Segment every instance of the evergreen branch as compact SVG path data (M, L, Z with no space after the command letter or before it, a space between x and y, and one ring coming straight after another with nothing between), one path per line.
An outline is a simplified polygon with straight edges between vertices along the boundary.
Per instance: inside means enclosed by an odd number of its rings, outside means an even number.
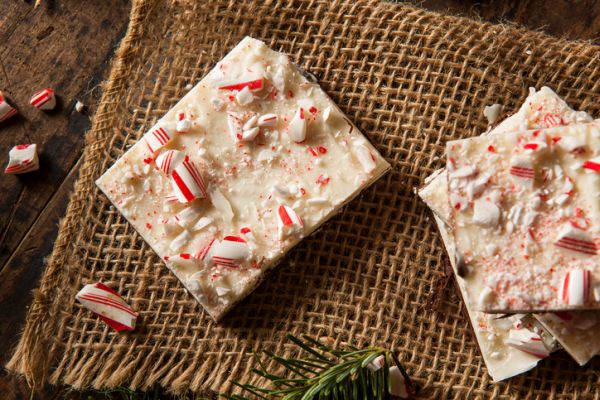
M410 395L415 394L418 388L411 380L395 354L383 348L371 347L361 349L351 346L341 350L335 349L317 340L305 335L300 338L287 333L286 337L305 353L305 357L282 357L264 349L261 353L285 369L284 376L269 372L257 353L253 353L259 368L252 368L253 372L270 382L272 389L233 381L233 384L244 392L261 399L302 400L387 399L392 399L392 380L390 376L390 367L396 366L404 379L405 385ZM222 395L222 397L231 400L250 400L242 395ZM373 362L384 355L383 365Z

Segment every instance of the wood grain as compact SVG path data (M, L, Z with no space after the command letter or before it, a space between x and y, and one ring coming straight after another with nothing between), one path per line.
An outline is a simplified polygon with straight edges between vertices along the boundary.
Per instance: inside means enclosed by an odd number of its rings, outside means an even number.
M0 160L6 163L6 155L13 144L31 142L40 144L41 170L21 177L0 175L0 309L0 343L5 350L0 357L0 362L4 364L14 348L24 321L26 309L32 298L31 292L37 285L43 269L43 260L51 251L59 220L65 210L77 173L77 169L84 143L84 134L90 124L88 115L93 115L100 95L99 83L105 78L114 49L125 32L130 5L124 0L112 0L81 2L77 0L44 0L42 7L34 10L32 4L14 0L0 1L0 87L19 109L21 116L0 124ZM550 2L543 0L480 1L462 0L414 0L413 3L427 9L468 16L493 22L513 23L567 38L588 40L600 44L600 2L593 0L557 0ZM56 112L45 113L27 105L30 95L44 87L53 87L60 98ZM0 374L0 392L3 399L30 398L31 390L20 380ZM46 387L32 395L41 399L86 398L86 394L72 393L66 388ZM82 100L88 107L87 114L82 115L72 110L76 99Z
M58 220L64 213L77 173L77 167L83 148L84 136L90 125L89 115L94 113L100 94L99 83L103 80L116 45L125 32L130 5L123 0L81 3L77 0L45 1L43 6L34 11L32 5L19 1L0 1L0 88L19 110L19 116L0 124L0 153L3 164L10 147L19 143L38 143L40 150L40 171L20 176L0 175L0 279L0 340L3 350L0 361L4 365L15 346L24 321L26 309L32 298L31 292L37 285L43 269L43 259L50 253L57 230ZM58 106L53 112L43 112L28 105L29 98L36 91L45 87L54 87L58 96ZM3 398L29 398L32 391L24 384L1 374L0 379L0 392ZM55 388L47 388L36 395L40 398L63 398ZM72 109L77 98L89 107L83 115Z

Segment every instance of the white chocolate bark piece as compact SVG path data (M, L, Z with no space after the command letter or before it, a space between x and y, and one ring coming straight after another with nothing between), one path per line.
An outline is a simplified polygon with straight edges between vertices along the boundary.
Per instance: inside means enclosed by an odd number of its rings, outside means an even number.
M536 317L547 330L554 335L556 339L562 346L580 365L584 365L600 352L600 313L588 311L576 311L574 312L565 312L536 314Z
M563 321L556 321L552 318L546 317L548 313L543 313L534 315L576 361L583 365L596 354L600 352L600 336L595 334L600 327L600 311L586 311L582 312L560 313L567 316L571 314L579 317ZM567 125L579 122L591 121L593 119L587 113L574 111L550 89L543 87L539 92L533 91L518 112L502 122L487 134L492 135L518 129L526 130L547 127L540 116L553 113ZM431 208L434 213L439 230L451 261L454 266L454 243L448 228L450 209L448 204L447 181L444 169L440 169L431 174L425 181L426 185L417 192L423 201ZM581 321L593 320L599 321L599 323L586 331L587 323L577 323ZM477 325L472 317L474 329L483 352L484 345L479 337ZM484 355L484 359L490 371L495 369L488 357ZM480 314L470 309L467 302L466 304L469 315ZM577 146L573 145L573 141L566 141L575 151ZM462 294L464 299L467 295L463 289Z
M517 130L525 130L545 128L550 127L550 123L558 122L561 126L592 121L591 116L583 111L576 111L572 109L553 91L547 87L543 87L538 91L530 87L530 94L517 112L503 121L490 131L485 133L491 135L500 134ZM436 171L425 181L426 185L419 191L419 195L435 214L441 217L444 222L448 223L450 216L450 210L448 201L447 178L444 168Z
M600 119L595 122L453 141L447 144L449 198L460 196L468 198L468 207L451 209L451 220L457 252L465 263L465 280L470 306L479 311L492 312L518 312L553 311L600 308L600 300L592 295L591 287L600 281L600 255L598 250L600 211L598 194L600 189L600 173L591 162L600 154ZM563 139L574 139L585 143L585 150L569 150L560 145Z
M525 348L509 345L510 331L518 328L531 330L544 339L544 347L548 353L558 349L551 334L533 321L531 315L519 315L508 318L501 318L496 314L488 314L475 311L465 302L466 307L476 339L489 374L494 381L502 381L530 370L536 366L543 357L538 353L534 354L528 353ZM438 216L434 215L435 220L447 251L455 275L458 274L455 258L454 243L446 225ZM462 295L466 299L466 290L462 279L456 279ZM519 325L520 320L525 320Z
M390 166L317 84L307 81L286 56L271 50L263 42L247 37L240 42L209 74L192 89L98 180L97 185L216 321L255 288L268 270L277 264L289 250L337 212L348 202L387 171Z

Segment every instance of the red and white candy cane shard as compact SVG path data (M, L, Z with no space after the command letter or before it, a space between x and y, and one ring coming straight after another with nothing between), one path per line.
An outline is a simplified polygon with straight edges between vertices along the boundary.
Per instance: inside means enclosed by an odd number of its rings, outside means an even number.
M408 384L404 376L397 366L395 365L389 368L390 393L391 395L401 399L406 399L410 398L411 392L409 388Z
M576 306L580 306L584 305L589 301L591 276L591 271L580 269L568 271L564 278L561 296L565 304Z
M526 150L532 152L539 152L544 150L547 148L547 144L545 142L541 141L532 141L524 144L523 147Z
M56 100L54 90L49 88L46 88L34 94L30 100L30 104L34 107L43 110L51 110L55 108L56 104Z
M118 331L135 329L136 321L138 315L121 297L121 296L109 287L100 282L93 284L89 284L83 287L76 296L76 299L85 307L105 321L109 326Z
M559 116L548 113L544 116L543 120L546 126L547 127L551 127L561 125L561 117Z
M585 169L591 172L600 172L600 157L596 157L596 158L591 159L584 162L583 167Z
M301 106L296 112L293 117L289 124L288 129L288 133L291 139L295 142L299 143L303 142L306 138L307 122L305 116L305 111Z
M39 163L36 144L21 144L12 148L9 153L9 162L4 172L7 174L20 174L30 172L39 169Z
M171 171L171 183L174 193L180 203L187 203L199 198L204 198L207 196L206 191L206 185L200 173L193 163L188 159L186 158Z
M287 226L296 226L301 227L303 226L303 222L296 212L290 207L285 205L280 205L278 209L279 220L282 225Z
M213 236L207 243L203 245L195 256L198 259L205 262L206 264L210 263L211 259L212 252L210 251L219 243Z
M233 268L237 268L245 260L249 257L249 248L245 240L237 236L226 236L222 241L215 245L211 255L211 259L212 263L219 265Z
M566 224L559 234L557 240L554 244L556 246L563 252L569 255L586 257L587 256L593 256L597 254L598 249L593 237L586 232L573 226L572 224Z
M514 183L524 187L532 187L535 177L535 172L532 161L527 157L518 156L512 158L509 172Z
M550 353L544 344L540 335L525 328L519 329L510 329L508 338L506 340L506 344L541 359L547 357Z
M382 354L376 358L367 365L367 367L370 371L375 372L381 369L385 364L385 355Z
M178 253L180 254L165 257L165 260L172 262L180 266L187 267L192 267L197 266L200 260L193 255L189 253Z
M161 171L167 175L170 175L173 170L185 159L185 155L183 152L176 150L168 150L159 154L155 161L157 166Z
M4 121L17 114L17 110L11 106L3 96L1 92L0 93L0 122Z
M192 125L191 120L186 116L188 115L184 112L179 112L177 116L178 121L177 122L176 127L176 131L179 133L186 133L190 130Z
M240 91L246 87L252 91L257 91L263 89L264 85L264 78L257 78L259 79L247 80L243 80L229 84L225 85L219 87L220 90L236 91Z
M258 125L261 127L274 127L277 125L277 121L278 117L276 114L264 114L258 118Z
M155 126L152 130L146 133L143 138L147 146L151 153L154 153L169 143L172 138L172 135L169 128L159 126Z
M376 164L372 154L364 143L359 143L354 145L355 153L357 158L363 169L366 173L370 173L376 168Z

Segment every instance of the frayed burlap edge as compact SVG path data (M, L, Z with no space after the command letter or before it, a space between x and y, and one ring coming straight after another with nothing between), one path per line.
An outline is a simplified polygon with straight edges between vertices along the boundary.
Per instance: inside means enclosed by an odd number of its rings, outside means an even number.
M61 282L68 282L68 277L71 271L69 264L65 262L68 246L81 223L82 212L88 192L81 188L88 188L96 179L90 172L90 165L95 165L103 153L97 151L97 147L106 139L98 133L109 132L105 127L110 124L114 116L116 101L110 100L114 96L120 94L119 90L126 83L126 65L129 59L136 55L132 48L143 32L144 26L143 22L156 4L154 0L147 1L133 1L128 29L115 54L108 79L102 84L103 95L93 121L91 130L87 133L82 165L64 217L60 222L59 231L52 253L47 259L44 274L39 288L35 290L32 304L27 313L26 325L13 355L6 365L7 370L24 376L29 384L34 388L47 382L55 384L57 379L47 379L52 367L57 346L56 338L63 335L58 329L61 325L61 303L53 300L59 296L61 289ZM49 336L47 332L57 332L57 336ZM82 383L73 382L73 386L80 387Z

